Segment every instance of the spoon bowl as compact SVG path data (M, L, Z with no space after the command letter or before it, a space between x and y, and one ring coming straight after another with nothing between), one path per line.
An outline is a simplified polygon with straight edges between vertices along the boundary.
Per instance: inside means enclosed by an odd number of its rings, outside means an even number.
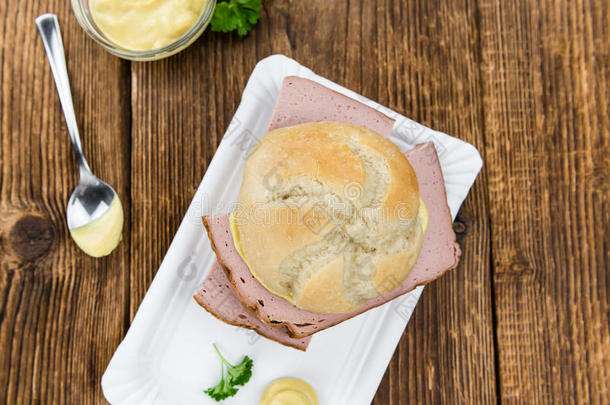
M73 192L68 202L66 215L68 227L71 230L85 226L103 216L107 213L114 199L117 198L117 194L113 188L93 175L81 179L79 183Z

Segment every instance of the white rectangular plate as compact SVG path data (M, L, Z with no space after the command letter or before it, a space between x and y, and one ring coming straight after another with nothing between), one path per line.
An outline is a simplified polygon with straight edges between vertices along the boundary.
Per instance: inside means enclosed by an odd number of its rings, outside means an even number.
M197 305L192 297L203 281L214 258L206 233L201 222L201 215L229 212L237 197L245 158L248 151L265 132L284 78L293 75L311 79L372 107L395 119L392 140L405 151L422 142L435 141L446 183L448 203L454 218L482 166L480 155L472 145L426 127L315 74L295 61L281 55L274 55L260 61L256 66L243 93L242 101L202 181L166 255L124 339L113 356L102 379L103 393L111 404L214 404L202 391L216 384L220 377L220 363L211 345L216 341L229 360L238 362L244 354L254 359L253 375L249 383L240 389L236 396L223 402L227 404L257 404L266 385L276 378L290 376L304 379L316 389L321 404L354 405L370 403L404 329L422 292L423 287L314 336L307 352L301 352L266 339L248 330L224 324Z

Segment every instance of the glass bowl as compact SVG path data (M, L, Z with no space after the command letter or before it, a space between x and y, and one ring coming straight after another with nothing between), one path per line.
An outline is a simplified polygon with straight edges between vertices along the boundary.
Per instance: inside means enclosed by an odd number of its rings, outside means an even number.
M137 61L148 61L162 59L177 53L184 49L194 42L203 32L209 23L212 17L217 0L207 0L207 1L198 20L188 31L175 41L161 48L150 50L133 50L125 48L111 41L97 26L89 10L89 0L71 0L73 11L79 23L83 29L92 39L109 52L121 58Z

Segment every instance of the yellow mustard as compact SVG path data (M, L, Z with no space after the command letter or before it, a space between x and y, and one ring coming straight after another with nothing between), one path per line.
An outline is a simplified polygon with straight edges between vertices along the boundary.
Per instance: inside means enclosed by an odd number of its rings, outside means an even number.
M318 405L318 398L313 388L306 382L296 378L283 378L272 381L267 387L264 392L259 405Z
M113 42L126 49L140 51L158 49L168 45L178 39L196 24L208 0L90 0L89 8L94 21L100 30Z
M422 228L424 235L426 232L428 227L429 221L429 214L426 206L423 200L420 197L420 202L419 207L418 214Z
M119 198L115 197L111 203L108 210L99 218L84 226L70 230L71 236L79 247L87 254L94 257L101 257L110 254L118 244L120 240L124 219L122 207Z

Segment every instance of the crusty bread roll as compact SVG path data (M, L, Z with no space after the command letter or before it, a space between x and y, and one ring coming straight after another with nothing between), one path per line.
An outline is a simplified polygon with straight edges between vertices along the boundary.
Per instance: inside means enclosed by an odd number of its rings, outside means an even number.
M271 292L287 299L300 308L320 313L347 313L363 305L368 299L392 290L406 278L418 258L427 220L427 212L418 195L418 185L414 170L398 147L387 139L365 128L336 122L318 122L277 129L266 134L248 158L245 166L238 207L231 220L231 228L236 247L254 276Z

